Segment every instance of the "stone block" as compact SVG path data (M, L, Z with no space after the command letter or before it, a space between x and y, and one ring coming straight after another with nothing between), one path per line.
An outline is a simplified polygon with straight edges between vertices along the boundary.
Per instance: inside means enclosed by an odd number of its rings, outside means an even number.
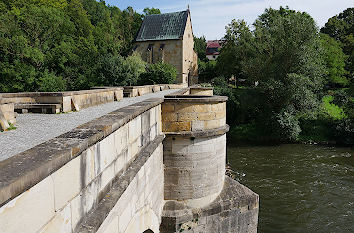
M115 162L115 166L114 171L115 169L114 173L117 174L122 171L125 167L128 160L128 151L127 149L125 150L117 156L117 158Z
M101 228L98 229L97 233L118 233L119 225L119 221L118 216L115 216L108 225L108 226L103 229Z
M115 176L115 165L116 164L112 163L102 172L99 178L100 180L100 187L99 191L105 190L103 189L112 181Z
M217 111L219 112L215 112L215 119L221 119L226 117L226 112L224 111Z
M153 108L149 110L150 112L150 127L151 127L156 124L156 107Z
M209 104L196 104L192 107L194 107L194 111L200 113L206 113L211 111L211 105Z
M191 127L192 131L203 131L204 129L204 121L194 121L191 123Z
M177 113L170 113L166 112L168 113L163 113L162 116L162 121L165 122L176 122L177 120Z
M182 122L192 121L197 120L197 113L187 113L181 112L183 113L178 113L177 116L177 121Z
M211 120L207 121L204 121L204 129L215 129L220 127L223 126L223 124L222 126L223 121L217 120Z
M35 233L41 229L55 214L54 203L54 198L53 181L51 177L48 177L43 180L28 190L6 204L0 208L0 232L23 233Z
M195 106L193 104L185 103L179 103L175 105L175 111L179 113L183 113L181 112L188 113L195 112Z
M53 179L54 184L55 206L56 211L62 208L69 202L77 195L78 195L82 188L84 187L86 170L81 170L81 157L80 155L66 164L61 168L52 174L51 176Z
M129 141L127 142L131 143L135 141L141 134L141 117L139 114L139 116L132 120L128 123L128 133Z
M120 213L119 218L119 231L117 232L125 232L126 228L127 228L130 221L132 217L132 204L130 201L126 206L126 208Z
M203 121L213 120L216 119L216 114L213 112L209 112L205 113L198 113L198 120Z
M216 112L222 111L225 112L226 110L226 102L224 102L222 103L212 104L211 107L211 111Z
M56 213L54 217L49 223L45 225L45 227L40 230L39 233L59 233L57 232L64 233L70 233L72 232L71 223L71 207L70 203L64 207L65 208L61 210Z
M163 123L163 131L166 132L174 132L187 131L191 131L191 122L172 122L168 123Z
M80 221L93 207L96 202L98 194L98 191L100 187L100 183L98 179L96 179L80 192L80 194L75 197L70 203L71 207L71 225L73 232Z
M105 138L97 144L96 148L95 164L95 168L96 176L97 176L108 166L115 160L117 156L116 151L117 151L115 143L115 137L114 133Z

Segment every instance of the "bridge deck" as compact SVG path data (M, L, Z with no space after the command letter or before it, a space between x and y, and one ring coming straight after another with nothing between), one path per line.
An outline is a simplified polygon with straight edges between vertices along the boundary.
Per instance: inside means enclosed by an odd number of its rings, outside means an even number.
M17 118L16 130L0 132L0 161L4 160L12 156L24 151L73 129L80 125L102 116L123 107L151 98L158 98L171 93L178 91L178 89L173 89L169 90L163 91L157 93L147 94L143 96L129 98L125 98L118 102L113 102L85 109L78 112L73 112L61 114L20 114Z

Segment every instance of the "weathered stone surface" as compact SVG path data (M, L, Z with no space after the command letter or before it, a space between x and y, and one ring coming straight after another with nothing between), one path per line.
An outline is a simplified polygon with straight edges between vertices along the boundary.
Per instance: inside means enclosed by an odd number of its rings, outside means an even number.
M218 197L209 205L200 209L192 209L186 206L184 202L174 201L167 201L164 207L162 222L160 228L160 233L187 232L196 232L227 233L242 233L257 232L257 224L259 203L259 199L258 195L242 185L228 177L227 177L222 191Z
M104 222L108 215L112 215L111 220L116 218L112 216L119 216L119 229L123 230L119 232L124 232L133 216L137 210L138 205L135 205L135 202L129 201L132 196L137 193L138 185L144 185L143 179L138 181L139 177L148 180L153 182L151 187L153 188L155 184L153 181L157 179L149 179L147 173L148 169L150 173L158 171L154 169L154 155L162 157L162 147L160 146L164 137L163 136L159 136L136 156L135 160L130 164L128 170L120 175L113 184L111 190L109 191L98 205L96 209L92 210L85 218L79 227L76 232L96 232L102 226L107 227L110 225L110 221L104 223ZM147 187L142 195L146 197L149 192ZM138 175L143 167L144 175ZM160 173L162 176L162 166L160 169ZM160 200L158 201L162 203L162 195ZM158 185L162 185L161 180Z
M3 99L9 103L21 104L23 105L18 107L27 108L53 108L58 109L56 106L50 106L47 104L59 104L61 111L65 112L74 111L78 111L85 108L105 103L111 102L115 100L118 101L123 98L123 88L119 87L110 87L108 88L97 88L93 90L70 91L64 92L34 92L12 93L3 93L0 95ZM56 109L55 111L51 113L57 113ZM31 104L29 105L24 105L23 104ZM41 103L44 106L40 106Z
M40 229L53 217L55 213L54 204L54 195L53 182L51 177L47 177L47 178L38 183L37 185L23 193L0 208L0 232L23 233L23 232L34 233Z

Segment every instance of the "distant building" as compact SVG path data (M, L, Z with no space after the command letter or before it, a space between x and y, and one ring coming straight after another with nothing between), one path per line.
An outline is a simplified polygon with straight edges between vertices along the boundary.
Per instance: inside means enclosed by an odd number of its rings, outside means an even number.
M140 53L143 59L144 60L149 63L155 63L160 61L171 64L176 67L178 73L177 80L180 83L194 84L196 82L198 74L197 55L194 50L194 39L193 35L190 11L186 9L186 11L163 14L146 16L136 38L134 46L134 50Z
M209 60L216 60L217 58L220 54L220 50L222 46L222 40L211 40L207 41L206 55Z

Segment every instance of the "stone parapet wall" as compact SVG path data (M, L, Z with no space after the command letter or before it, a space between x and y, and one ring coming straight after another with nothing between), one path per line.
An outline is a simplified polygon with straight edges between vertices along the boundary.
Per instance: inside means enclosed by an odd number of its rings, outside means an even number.
M133 97L140 96L151 93L155 93L161 91L169 89L178 89L185 88L189 85L185 83L180 83L178 84L158 84L154 85L134 86L125 86L124 89L124 96L127 97Z
M163 187L162 164L162 147L161 142L155 142L161 134L161 99L150 99L145 101L125 107L78 127L58 137L41 144L31 149L0 162L0 232L22 233L41 232L77 232L81 227L81 221L91 213L99 213L95 211L105 199L117 180L136 170L132 170L132 163L143 155L147 158L145 163L141 164L141 171L138 175L141 179L136 178L128 179L132 184L124 182L118 185L126 185L127 190L131 190L125 205L116 217L124 219L119 222L119 229L127 229L130 223L125 221L146 212L147 216L156 215L159 221L162 208ZM149 187L144 194L136 197L136 202L132 202L130 194L136 190L137 184L139 188ZM102 232L110 232L104 227L113 227L115 223L101 218L101 224L105 221L107 225L102 225ZM152 179L144 185L136 182L141 182L148 176ZM156 228L160 222L150 223ZM152 149L147 148L153 144L157 145ZM156 187L156 191L150 187ZM124 230L116 232L128 232ZM129 188L130 184L134 188Z
M190 94L193 95L212 96L213 96L213 88L205 87L191 87L190 90Z
M6 103L2 104L0 102L0 130L6 130L11 126L8 124L15 124L16 122L16 116L14 110L14 104L11 103L5 104Z
M62 92L34 92L12 93L4 93L0 94L0 98L1 98L8 103L14 103L16 109L16 104L60 104L61 106L60 112L78 111L84 108L115 101L120 101L123 97L123 88L119 87L113 87L111 88L106 88L91 90L74 91Z
M164 103L162 105L162 126L164 132L189 131L200 131L220 128L226 124L226 102L227 98L223 97L214 97L204 98L197 96L191 96L187 97L181 96L175 96L175 98L166 98Z

